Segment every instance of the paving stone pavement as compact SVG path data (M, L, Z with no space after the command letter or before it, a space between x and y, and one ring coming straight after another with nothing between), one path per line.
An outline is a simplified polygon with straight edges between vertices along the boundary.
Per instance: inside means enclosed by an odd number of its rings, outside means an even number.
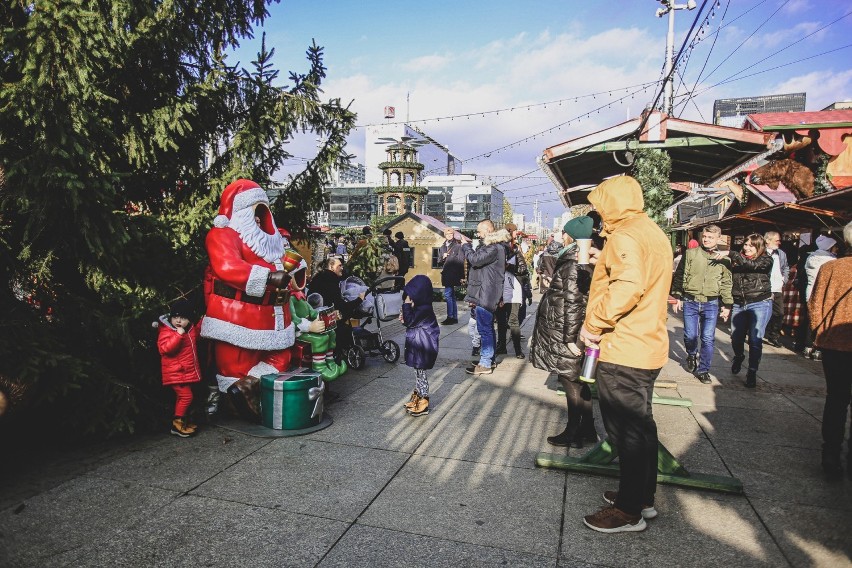
M331 427L302 437L259 438L210 425L188 440L162 434L47 452L35 448L30 458L0 464L0 566L573 566L852 566L852 485L848 479L829 483L820 471L820 431L824 386L820 364L800 358L787 349L766 346L756 389L744 389L743 378L730 375L729 336L722 323L718 330L712 383L704 386L683 369L682 323L676 315L669 318L671 356L660 376L659 396L689 399L692 406L654 405L661 440L689 471L740 478L745 495L729 495L660 484L655 504L660 514L643 533L604 535L583 527L582 517L603 505L602 492L616 487L616 480L535 467L536 453L567 451L549 446L544 438L563 429L565 397L558 394L556 379L509 354L492 375L473 378L463 372L471 360L466 311L458 325L442 327L440 363L429 374L434 409L427 417L411 418L401 409L414 384L414 370L375 358L334 385L342 399L327 408L335 419ZM404 330L395 323L384 330L402 344ZM528 317L523 328L528 337L535 317ZM443 318L443 303L435 303L436 312Z

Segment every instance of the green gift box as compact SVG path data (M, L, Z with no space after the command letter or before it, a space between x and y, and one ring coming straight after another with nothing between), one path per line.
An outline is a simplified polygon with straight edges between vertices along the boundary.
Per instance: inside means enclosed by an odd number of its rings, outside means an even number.
M265 427L278 430L298 430L317 426L323 419L323 398L325 386L320 373L305 368L291 372L270 374L261 376L261 412L262 422Z

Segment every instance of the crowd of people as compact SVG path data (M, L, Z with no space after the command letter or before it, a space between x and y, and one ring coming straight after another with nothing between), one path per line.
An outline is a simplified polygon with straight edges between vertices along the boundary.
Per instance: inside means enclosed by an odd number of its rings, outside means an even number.
M778 232L748 235L740 246L722 250L723 232L715 224L704 227L697 241L673 251L667 236L645 213L641 185L628 175L605 180L588 195L594 211L572 219L535 252L529 268L514 224L498 229L490 219L478 223L474 242L462 242L449 227L437 258L448 315L439 325L432 306L432 282L420 274L404 282L404 301L399 318L406 329L405 364L415 369L415 385L405 408L410 416L428 416L430 395L426 372L435 366L439 350L440 325L458 324L457 287L467 286L463 302L470 307L469 331L475 360L465 371L473 376L490 375L511 341L515 358L524 359L520 330L535 283L542 294L529 346L529 362L556 375L566 395L568 418L562 431L546 439L551 445L578 448L597 439L589 381L596 382L602 419L608 440L619 456L619 488L602 494L607 506L582 520L588 528L607 533L644 530L655 511L658 440L652 409L653 385L669 355L667 312L682 313L686 368L703 384L710 383L718 318L730 322L733 375L746 366L745 387L755 388L764 342L778 347L782 335L789 335L803 354L822 361L827 388L822 430L823 438L822 466L828 475L842 474L841 450L852 392L852 256L839 258L843 246L831 235L820 235L797 250L784 252ZM186 305L176 305L161 321L159 347L163 362L163 382L177 392L172 434L189 437L197 427L187 419L188 385L201 379L195 345L198 333L187 317ZM365 294L349 300L342 298L343 260L335 250L307 286L341 313L344 327ZM410 265L410 248L402 233L385 232L386 252L380 276L405 276ZM594 377L582 376L583 354L599 358ZM846 251L852 250L852 222L842 230ZM847 470L852 476L852 453L847 453ZM351 332L338 334L340 349ZM366 227L361 239L373 238Z

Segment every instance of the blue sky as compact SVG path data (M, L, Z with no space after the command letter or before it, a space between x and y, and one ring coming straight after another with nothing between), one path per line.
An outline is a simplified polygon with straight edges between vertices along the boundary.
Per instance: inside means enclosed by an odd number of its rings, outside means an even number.
M284 1L270 6L270 16L229 60L248 65L259 48L261 33L266 32L267 46L276 48L275 61L285 85L288 70L306 70L304 52L313 39L324 48L328 76L324 85L325 98L339 97L359 114L358 125L381 122L384 105L396 106L398 119L406 117L406 96L411 97L407 115L423 130L449 147L464 163L463 172L493 176L518 212L532 213L532 199L539 198L546 212L555 216L561 209L550 185L538 171L513 181L508 180L536 169L535 158L545 147L604 128L638 114L656 93L656 87L623 89L658 80L663 65L667 20L653 15L660 4L654 0L517 1L409 2L321 0ZM807 110L817 110L837 100L852 100L852 46L793 64L786 64L852 44L852 5L838 0L709 0L704 16L716 9L682 71L685 82L676 77L680 95L674 115L689 119L710 121L714 99L791 92L807 92ZM699 10L676 12L676 52ZM307 136L291 145L293 154L310 158L315 138ZM348 151L363 159L363 128L354 130ZM282 175L305 164L295 159L282 167ZM685 96L705 67L692 100ZM531 137L568 121L561 129ZM611 95L581 96L615 90ZM471 118L445 118L471 113Z

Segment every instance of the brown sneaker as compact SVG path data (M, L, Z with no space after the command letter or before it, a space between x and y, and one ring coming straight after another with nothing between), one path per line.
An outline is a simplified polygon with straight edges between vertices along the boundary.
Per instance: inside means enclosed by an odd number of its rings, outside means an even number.
M588 527L599 532L609 533L628 532L639 532L646 529L647 525L642 515L629 515L614 506L609 506L603 508L594 514L584 517L584 524Z
M466 373L474 375L478 375L491 374L493 373L493 367L484 367L478 364L467 368L466 369Z
M429 415L429 398L425 397L420 397L418 396L417 400L413 407L408 410L409 415L414 417L418 416Z
M658 513L654 507L654 505L647 505L647 504L642 507L641 513L642 517L647 520L657 517ZM605 491L603 494L603 498L607 503L611 505L615 505L618 493L617 491Z
M189 437L194 434L195 430L191 430L188 426L186 419L182 417L175 417L172 423L171 434L184 438Z
M415 389L412 394L408 402L403 405L406 410L410 410L411 408L415 406L419 398L418 394L417 393Z

